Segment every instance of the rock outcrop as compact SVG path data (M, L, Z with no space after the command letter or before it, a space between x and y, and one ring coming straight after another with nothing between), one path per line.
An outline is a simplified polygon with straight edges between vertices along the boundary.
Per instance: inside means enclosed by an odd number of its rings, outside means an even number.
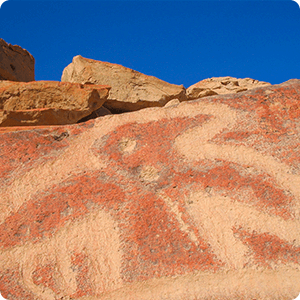
M292 80L280 85L268 86L236 94L213 96L160 108L151 108L125 114L106 116L80 124L29 129L0 133L0 290L4 298L12 300L22 299L133 300L255 299L294 299L300 293L300 127L300 80Z
M105 103L104 106L114 113L134 111L148 107L161 107L171 100L176 98L182 101L186 100L185 91L184 87L168 83L155 77L146 75L120 65L88 59L81 56L77 56L73 58L72 63L65 68L62 75L61 81L66 82L73 82L85 84L101 84L108 85L112 87L110 91L108 99Z
M16 45L7 44L4 40L0 38L0 80L20 81L27 82L35 80L35 75L34 71L35 61L33 56L26 50L21 48L20 46Z
M245 91L259 87L262 87L270 85L270 83L260 81L249 78L237 79L237 78L226 76L228 77L214 77L203 80L189 87L186 91L187 96L188 100L191 100L209 96L216 95L235 93L237 93Z
M22 82L0 81L0 126L11 126L46 125L55 125L72 124L89 115L94 111L100 108L107 99L110 87L98 85L86 85L71 83L64 83L52 81L37 81L26 83Z

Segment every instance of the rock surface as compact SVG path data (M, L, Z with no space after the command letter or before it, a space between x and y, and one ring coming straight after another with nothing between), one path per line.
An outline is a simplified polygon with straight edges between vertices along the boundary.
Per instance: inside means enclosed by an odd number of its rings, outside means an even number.
M187 98L191 100L208 96L216 95L242 92L247 90L270 85L270 83L260 81L249 78L238 79L233 77L214 77L203 80L191 86L186 90Z
M27 82L35 80L35 75L34 71L35 61L33 56L26 50L21 48L20 46L16 45L7 44L4 40L0 38L0 80L20 81Z
M71 83L65 83L50 81L37 81L26 83L6 81L0 81L0 126L15 126L38 125L53 125L72 124L89 115L94 111L100 108L107 99L110 87L98 85L86 85Z
M185 91L184 87L168 83L153 76L149 76L117 64L108 63L85 58L79 55L73 58L72 63L65 68L62 75L61 81L65 82L69 82L97 84L102 84L112 86L107 102L103 105L114 113L133 111L148 107L162 107L170 100L177 98L181 101L186 100Z
M83 122L85 122L91 119L93 119L103 116L107 115L111 115L112 114L108 109L103 106L102 106L91 114L79 120L78 123Z
M0 136L0 290L4 298L12 300L22 299L141 300L250 299L295 299L300 290L300 80L292 80L283 84L264 87L238 94L215 96L162 108L151 108L126 114L106 116L80 124L3 132Z

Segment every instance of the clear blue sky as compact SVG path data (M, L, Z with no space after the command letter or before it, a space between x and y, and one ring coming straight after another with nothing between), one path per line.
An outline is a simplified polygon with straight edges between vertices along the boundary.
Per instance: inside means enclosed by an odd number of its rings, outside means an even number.
M72 61L73 56L81 55L88 58L116 63L159 78L171 83L183 84L186 88L202 79L217 76L248 77L277 84L293 78L300 78L300 9L296 2L290 0L280 1L120 1L20 1L10 0L2 5L0 12L0 37L10 44L17 44L26 49L35 57L36 80L60 80L63 69Z

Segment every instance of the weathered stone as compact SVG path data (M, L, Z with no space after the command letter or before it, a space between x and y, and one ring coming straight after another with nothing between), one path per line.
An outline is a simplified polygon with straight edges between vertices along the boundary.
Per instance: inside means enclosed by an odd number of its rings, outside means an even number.
M4 40L0 38L0 80L20 81L27 82L35 80L34 68L35 62L34 57L26 50L21 48L20 46L16 45L7 44Z
M0 133L0 290L3 296L11 300L21 299L140 300L220 299L224 300L259 299L294 299L300 292L300 109L300 80L292 80L280 85L269 86L237 94L213 96L164 108L151 108L130 113L106 116L78 124Z
M169 101L165 106L166 107L168 107L176 105L180 103L181 102L177 99L173 99Z
M205 79L191 86L186 90L187 98L191 100L208 96L242 92L247 90L270 85L270 83L260 81L249 78L239 79L232 77L213 77L211 78Z
M86 85L71 83L65 83L50 81L37 81L26 83L6 81L0 81L0 126L52 125L72 124L89 115L94 111L100 108L107 99L110 87L98 85Z
M112 87L107 101L105 102L104 106L114 113L133 111L148 107L162 107L172 99L177 98L181 101L186 100L185 91L184 87L168 83L155 77L146 75L120 65L88 59L81 56L77 56L73 58L73 62L64 69L61 80L64 82L71 82L109 85Z

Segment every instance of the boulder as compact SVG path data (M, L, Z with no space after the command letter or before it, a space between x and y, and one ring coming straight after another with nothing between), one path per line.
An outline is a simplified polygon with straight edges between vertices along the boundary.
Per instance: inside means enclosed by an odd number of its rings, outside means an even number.
M79 55L74 57L72 63L67 66L63 71L61 81L66 82L73 82L85 84L102 84L112 86L108 98L104 105L107 108L113 113L117 113L133 111L148 107L162 107L170 100L177 98L181 101L186 100L185 91L184 87L168 83L155 77L146 75L120 65L84 58Z
M300 80L292 80L283 84L263 87L236 94L214 96L161 108L150 108L125 114L109 115L78 124L30 129L26 128L0 133L0 291L5 298L12 300L22 299L127 300L261 299L295 299L300 291L300 127Z
M21 48L20 46L16 45L7 44L4 40L0 38L0 80L20 81L27 82L35 80L35 71L34 73L35 60L33 56L26 50Z
M270 85L270 83L265 82L256 80L249 78L239 79L232 77L213 77L211 78L205 79L189 87L186 91L187 96L188 100L191 100L208 96L224 94L235 93L243 92L247 90Z
M110 87L98 85L85 85L73 83L64 83L52 81L37 81L26 83L22 82L0 81L0 126L17 126L40 125L55 125L72 124L89 115L94 111L100 108L107 99Z

